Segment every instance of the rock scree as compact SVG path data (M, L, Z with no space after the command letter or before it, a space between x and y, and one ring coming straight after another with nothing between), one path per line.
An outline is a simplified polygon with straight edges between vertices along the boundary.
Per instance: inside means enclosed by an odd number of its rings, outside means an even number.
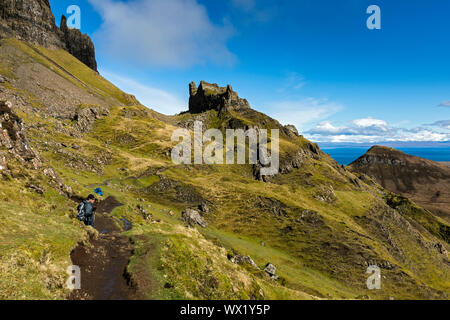
M129 300L137 298L136 289L129 284L126 268L132 253L132 246L129 239L125 236L121 235L122 230L109 215L114 208L123 205L111 196L98 203L95 223L95 227L99 232L98 236L92 236L89 244L80 244L72 251L71 256L72 263L80 267L81 275L81 289L72 291L69 297L70 300Z

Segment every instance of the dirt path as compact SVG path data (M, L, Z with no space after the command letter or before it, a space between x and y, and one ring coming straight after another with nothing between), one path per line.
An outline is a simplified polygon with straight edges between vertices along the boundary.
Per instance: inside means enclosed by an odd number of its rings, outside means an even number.
M72 263L80 267L81 273L81 289L72 291L68 299L75 300L85 299L102 300L127 300L136 298L136 294L132 287L128 286L127 276L125 271L132 253L132 247L128 238L121 235L122 229L115 224L113 219L109 215L114 208L122 205L113 197L109 197L98 204L95 222L95 228L99 231L99 235L97 239L91 239L90 246L80 245L72 251L71 256ZM128 229L132 226L125 219L124 224Z

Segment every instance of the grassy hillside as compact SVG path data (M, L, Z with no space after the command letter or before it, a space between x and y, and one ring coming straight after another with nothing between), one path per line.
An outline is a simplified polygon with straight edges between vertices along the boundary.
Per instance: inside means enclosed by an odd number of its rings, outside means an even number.
M132 241L135 251L128 268L131 280L143 296L155 299L322 299L380 298L385 299L447 298L450 293L450 266L447 256L437 249L438 242L448 249L448 239L439 236L435 228L443 224L433 216L409 206L393 207L386 197L387 193L369 178L356 176L343 168L301 136L293 136L281 131L281 161L289 170L264 182L256 180L251 165L174 165L170 158L172 131L180 126L189 128L195 119L201 119L210 127L225 129L233 125L283 129L278 122L252 110L245 113L233 112L220 115L213 111L198 115L163 116L144 107L64 51L45 49L13 40L2 40L0 47L0 74L7 78L1 85L0 99L12 101L15 113L25 121L27 136L45 164L54 168L63 182L72 188L75 196L85 196L98 186L125 205L114 210L112 214L117 219L124 217L133 223L133 228L125 233ZM0 298L65 298L68 293L63 286L65 269L70 263L69 253L78 241L87 241L91 229L81 225L74 217L75 202L57 192L40 170L26 169L10 157L8 161L12 174L0 177L1 222L4 226L0 234ZM206 203L210 210L202 215L210 226L206 228L189 228L179 219L183 210ZM366 286L368 264L376 264L382 267L382 289L369 291ZM259 269L247 264L239 265L229 261L236 254L251 256ZM277 267L278 280L271 279L263 270L269 262ZM45 192L40 194L26 186L31 181L43 187ZM47 77L37 76L44 71Z

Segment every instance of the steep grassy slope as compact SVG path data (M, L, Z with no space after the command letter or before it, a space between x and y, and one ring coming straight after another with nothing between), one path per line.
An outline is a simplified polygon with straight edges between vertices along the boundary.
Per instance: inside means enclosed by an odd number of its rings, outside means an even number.
M245 299L385 298L446 298L450 292L450 267L447 256L437 248L448 248L448 243L419 219L411 219L412 215L425 215L406 206L398 210L387 201L385 190L365 176L358 177L341 167L303 137L291 134L275 120L253 110L220 114L213 110L195 115L164 116L146 108L64 52L44 49L14 40L5 40L0 45L0 73L7 78L2 84L1 99L8 99L27 126L27 135L45 163L55 169L64 183L72 188L75 195L84 196L100 185L105 194L114 196L126 205L114 210L113 217L124 217L133 222L133 228L125 233L131 238L135 249L128 268L131 279L141 293L148 298ZM0 244L2 248L0 266L1 273L0 296L19 298L63 298L67 293L63 288L64 270L69 264L69 252L76 242L85 240L90 229L80 225L68 211L76 205L55 190L45 176L35 179L46 191L41 195L26 187L29 177L41 176L40 170L24 169L23 175L11 169L12 175L0 177L3 223L14 227L2 229ZM172 131L180 126L190 128L195 119L203 120L207 127L221 128L254 126L281 129L281 173L265 182L256 180L253 165L174 165L170 158ZM206 204L210 210L202 214L209 224L207 228L189 229L179 218L184 208ZM371 263L382 267L382 289L370 291L366 288L366 269ZM237 254L250 256L259 268L234 264L229 259ZM270 262L277 267L278 280L273 280L262 270ZM56 268L59 281L46 279L49 268ZM45 266L31 270L28 266L40 264ZM14 167L15 159L9 158L8 166ZM425 219L432 225L435 221L432 216Z

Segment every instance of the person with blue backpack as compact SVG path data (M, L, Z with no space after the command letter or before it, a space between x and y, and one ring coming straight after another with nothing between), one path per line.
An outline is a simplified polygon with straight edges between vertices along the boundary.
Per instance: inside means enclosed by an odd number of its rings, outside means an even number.
M95 215L95 209L94 204L96 200L95 196L91 194L89 195L88 195L87 199L80 203L77 209L78 210L78 214L77 216L78 220L82 221L86 225L94 227Z

